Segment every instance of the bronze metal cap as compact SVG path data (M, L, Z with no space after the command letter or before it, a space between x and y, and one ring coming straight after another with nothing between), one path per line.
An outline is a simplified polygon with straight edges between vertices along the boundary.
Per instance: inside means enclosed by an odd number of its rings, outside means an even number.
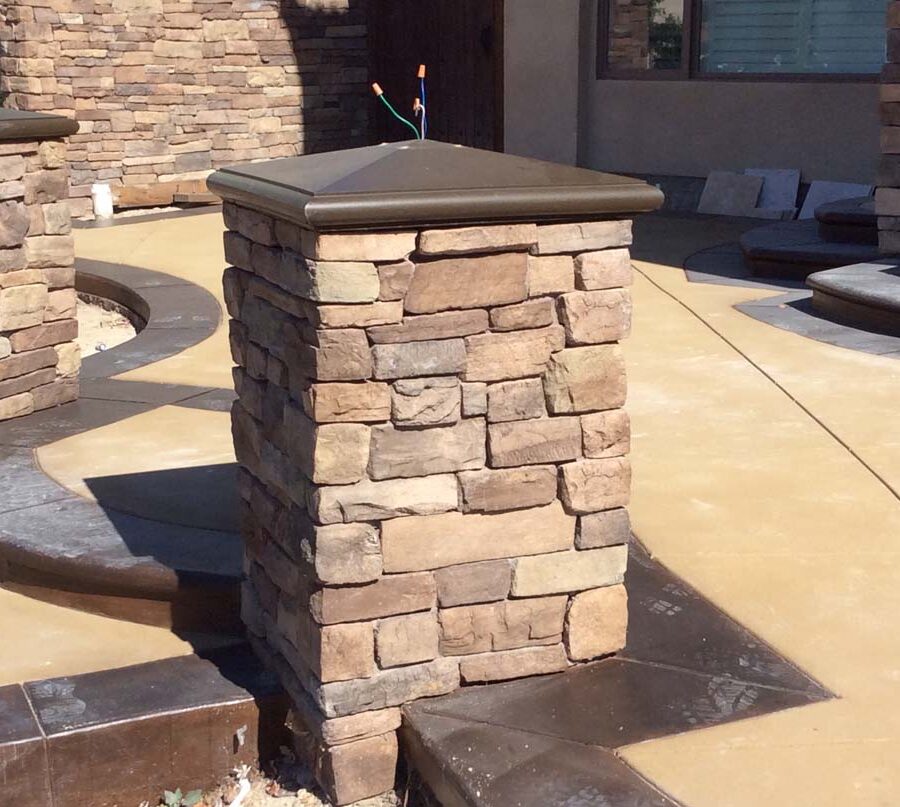
M446 226L519 221L558 221L623 216L655 210L664 202L662 193L642 180L445 143L415 140L224 168L212 174L207 181L209 189L224 199L319 230L379 229L412 226Z

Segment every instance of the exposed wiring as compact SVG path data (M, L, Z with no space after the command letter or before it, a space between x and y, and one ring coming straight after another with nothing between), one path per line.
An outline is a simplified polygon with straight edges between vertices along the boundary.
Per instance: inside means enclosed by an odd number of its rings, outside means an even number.
M419 98L415 98L413 108L414 116L418 118L421 115L420 125L421 137L424 141L426 134L426 114L427 114L425 106Z
M423 140L427 137L427 113L426 106L427 102L426 87L426 65L421 64L419 68L418 75L420 86L420 96L421 100L420 104L422 113L421 127Z
M379 84L375 83L372 86L373 91L377 97L381 100L394 117L411 129L412 129L417 139L421 139L420 132L416 126L398 113L387 99L382 89Z

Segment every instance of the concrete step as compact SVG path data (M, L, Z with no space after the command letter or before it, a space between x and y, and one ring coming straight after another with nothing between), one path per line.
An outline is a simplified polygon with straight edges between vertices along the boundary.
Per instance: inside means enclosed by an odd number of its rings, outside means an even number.
M830 242L878 245L877 219L873 197L867 196L821 204L815 211L819 235L825 240Z
M807 284L813 291L812 306L819 314L835 321L872 332L900 336L900 265L893 261L878 261L845 266L815 273L807 277Z

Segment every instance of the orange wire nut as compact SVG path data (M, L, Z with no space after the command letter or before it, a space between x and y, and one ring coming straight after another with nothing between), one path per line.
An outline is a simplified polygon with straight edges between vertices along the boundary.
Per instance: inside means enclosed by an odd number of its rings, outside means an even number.
M374 93L377 97L381 97L384 93L380 85L376 82L372 84L372 89Z
M418 71L417 77L420 79L424 79L426 76L426 64L420 64Z

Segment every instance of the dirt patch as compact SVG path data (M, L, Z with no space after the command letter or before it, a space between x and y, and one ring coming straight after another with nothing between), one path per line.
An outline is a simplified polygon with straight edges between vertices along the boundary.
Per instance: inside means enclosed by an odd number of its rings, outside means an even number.
M81 349L82 358L99 352L110 349L133 338L137 332L136 328L126 316L113 306L92 300L77 299L77 315L79 330L77 341Z

